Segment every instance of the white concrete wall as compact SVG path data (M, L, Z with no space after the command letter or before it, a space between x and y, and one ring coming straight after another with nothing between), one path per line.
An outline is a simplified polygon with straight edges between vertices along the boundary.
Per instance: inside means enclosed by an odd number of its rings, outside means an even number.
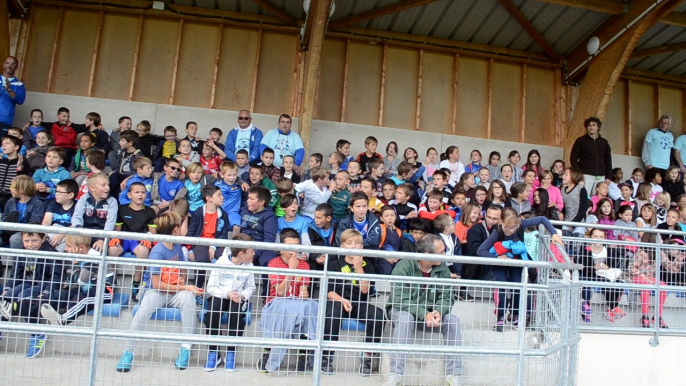
M686 352L683 348L686 341L685 337L660 336L660 344L656 347L650 347L649 342L650 336L599 334L582 334L579 352L579 375L577 384L581 386L592 385L648 385L673 386L686 384L682 366L686 358Z
M82 123L87 113L93 111L101 114L103 125L108 129L116 127L119 116L127 115L131 117L134 124L145 119L151 122L154 133L162 135L163 128L168 125L174 125L179 131L180 138L184 136L185 123L192 120L198 123L200 136L205 138L211 128L218 127L226 133L232 128L237 126L238 112L158 104L29 92L25 104L16 108L15 125L20 126L29 121L31 108L43 109L45 121L54 121L58 107L64 106L70 109L72 122ZM414 147L418 152L422 161L427 147L435 147L441 154L449 145L458 145L461 151L461 162L468 164L471 150L478 149L482 152L485 163L489 153L494 150L499 151L504 162L509 151L515 149L519 151L522 157L522 166L529 150L535 148L540 151L544 167L549 167L555 159L562 159L563 148L440 134L336 122L315 120L313 124L311 146L311 152L319 152L326 155L333 151L337 140L344 137L352 143L351 154L356 155L364 150L364 140L366 136L373 135L379 140L378 152L385 156L385 146L390 141L397 141L401 152L408 147ZM621 155L613 155L613 165L623 169L625 178L629 178L632 168L643 166L639 157L632 157ZM264 132L277 126L278 115L253 114L253 124ZM294 118L293 129L297 131L298 119Z

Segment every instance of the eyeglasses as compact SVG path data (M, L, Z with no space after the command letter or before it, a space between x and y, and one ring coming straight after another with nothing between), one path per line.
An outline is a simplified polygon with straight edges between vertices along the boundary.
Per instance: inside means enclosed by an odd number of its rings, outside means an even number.
M164 137L167 139L175 139L178 137L175 135L169 135Z
M68 194L68 192L62 191L55 191L55 195L64 194Z
M172 171L180 171L181 169L182 168L178 168L173 166L168 166L168 168Z
M503 226L503 230L507 231L512 232L516 231L519 227L519 223L518 225L516 225L512 227L507 227Z
M251 117L238 117L238 120L242 120L246 121L251 119Z

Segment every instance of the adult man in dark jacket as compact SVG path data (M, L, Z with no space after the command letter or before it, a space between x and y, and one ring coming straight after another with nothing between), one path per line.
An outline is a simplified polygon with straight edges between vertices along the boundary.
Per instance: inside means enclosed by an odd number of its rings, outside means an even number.
M602 123L597 117L590 117L584 121L584 125L587 131L587 134L577 138L572 148L570 156L571 167L579 168L583 173L585 188L589 194L594 194L594 188L596 183L604 181L609 185L612 177L612 162L611 149L608 141L599 134Z

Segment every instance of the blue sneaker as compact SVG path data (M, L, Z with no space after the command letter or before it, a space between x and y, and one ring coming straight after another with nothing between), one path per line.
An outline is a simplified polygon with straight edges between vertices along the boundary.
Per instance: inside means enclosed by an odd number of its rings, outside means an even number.
M235 352L233 351L227 351L226 354L225 371L228 372L234 372L236 371L235 360Z
M199 295L194 299L196 299L196 303L198 307L203 307L204 303L204 297L203 295Z
M116 366L116 371L121 372L127 372L131 370L131 367L133 359L133 353L128 351L124 351L122 354L118 363Z
M209 351L207 357L207 361L205 365L203 367L203 371L208 372L212 372L220 365L222 361L222 357L215 351Z
M29 345L26 356L30 359L34 358L40 354L43 350L47 336L44 334L31 334L29 341Z
M190 352L189 350L185 348L181 348L179 354L179 355L175 361L175 366L180 370L185 370L188 366L189 362Z

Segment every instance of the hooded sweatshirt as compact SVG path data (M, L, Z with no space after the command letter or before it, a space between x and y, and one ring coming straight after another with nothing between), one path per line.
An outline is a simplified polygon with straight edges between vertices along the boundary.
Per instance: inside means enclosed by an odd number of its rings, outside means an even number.
M354 214L351 213L340 222L335 237L336 246L340 246L340 237L344 230L351 229L357 229L363 236L363 245L365 249L374 249L378 250L380 242L381 236L380 224L378 219L372 212L368 211L364 222L361 223L354 220Z
M529 200L525 200L520 203L514 198L510 198L510 200L506 201L505 205L506 207L510 207L516 210L518 214L520 214L524 212L531 211L531 204Z
M260 147L263 137L263 133L251 124L251 125L244 129L240 129L239 127L233 128L228 134L224 150L226 155L226 158L235 162L237 158L235 154L238 150L245 149L249 155L249 162L250 162L260 159Z
M244 300L249 300L256 288L255 280L253 274L247 272L235 270L212 270L207 285L207 292L212 296L223 299L227 298L229 292L235 291L241 294ZM225 248L224 252L215 263L214 265L228 267L236 266L231 259L230 254L230 248ZM251 262L242 266L249 267L254 266Z
M58 183L64 180L71 179L71 175L64 167L60 166L57 170L53 171L49 171L47 167L38 170L34 173L33 178L36 183L43 183L49 188L49 192L45 193L41 192L37 196L43 200L48 200L54 198L55 192L56 187Z
M250 212L246 206L242 208L240 213L241 217L241 233L252 236L255 242L275 242L278 226L278 221L274 212L270 207L266 207L260 211L254 213ZM258 259L260 266L267 266L270 260L276 256L275 251L263 250L256 250L256 258Z

